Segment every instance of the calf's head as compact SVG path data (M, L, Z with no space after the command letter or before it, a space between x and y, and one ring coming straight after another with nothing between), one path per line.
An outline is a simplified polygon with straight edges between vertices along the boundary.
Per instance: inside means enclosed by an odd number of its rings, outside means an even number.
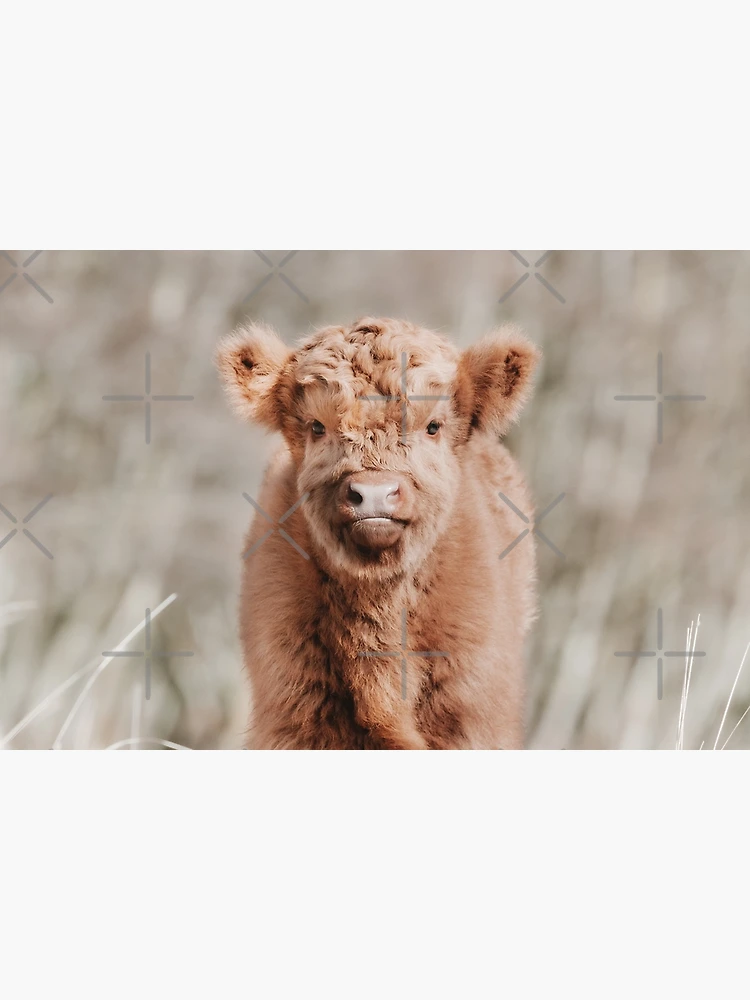
M527 396L539 352L513 327L503 329L461 353L438 334L401 321L366 319L352 325L325 328L304 339L296 348L288 348L270 329L257 325L243 326L221 342L216 359L232 403L241 416L283 433L296 467L298 495L309 494L302 508L317 558L338 576L376 579L414 570L427 556L450 520L456 499L462 489L460 453L472 433L502 436L517 417Z

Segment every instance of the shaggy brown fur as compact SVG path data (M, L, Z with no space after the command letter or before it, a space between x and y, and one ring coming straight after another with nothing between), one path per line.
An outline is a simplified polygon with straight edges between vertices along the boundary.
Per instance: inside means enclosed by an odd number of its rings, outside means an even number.
M241 328L221 343L216 360L233 404L241 416L282 432L285 441L268 470L258 502L278 526L261 542L273 525L257 514L246 541L240 620L241 637L254 703L247 745L253 749L466 749L520 748L523 740L523 641L535 612L535 566L532 534L500 560L499 556L519 534L519 519L497 496L502 491L527 515L532 508L521 473L499 438L517 417L527 396L539 352L514 328L504 328L462 353L433 332L393 319L364 319L351 326L326 327L289 350L272 331L257 325ZM356 508L372 481L382 516L365 519ZM402 396L402 356L406 356L407 403Z

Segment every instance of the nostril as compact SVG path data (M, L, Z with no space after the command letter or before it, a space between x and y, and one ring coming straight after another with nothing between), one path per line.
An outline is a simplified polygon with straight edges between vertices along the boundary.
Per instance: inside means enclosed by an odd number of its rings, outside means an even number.
M347 497L348 502L355 506L361 505L364 499L362 494L351 484L348 484Z
M396 485L391 487L386 494L386 500L394 499L398 497L400 493L400 486Z

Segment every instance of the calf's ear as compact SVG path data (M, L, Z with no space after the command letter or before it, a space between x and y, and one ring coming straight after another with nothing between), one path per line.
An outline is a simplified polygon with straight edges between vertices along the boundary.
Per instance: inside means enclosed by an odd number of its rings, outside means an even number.
M502 328L464 351L460 357L456 393L459 410L468 419L468 431L481 430L498 436L506 433L519 414L531 391L533 372L542 354L515 326Z
M240 327L220 341L216 354L216 364L225 386L231 404L241 418L251 421L255 421L275 430L280 430L282 422L282 409L279 389L280 381L292 353L273 330L262 325L253 324Z

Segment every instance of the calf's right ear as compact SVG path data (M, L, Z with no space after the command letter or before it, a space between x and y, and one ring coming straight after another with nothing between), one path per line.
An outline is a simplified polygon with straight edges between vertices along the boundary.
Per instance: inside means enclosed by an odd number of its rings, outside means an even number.
M252 324L247 326L241 326L220 341L216 354L216 364L225 386L231 404L241 418L251 421L255 421L275 430L281 429L282 417L279 387L281 377L286 368L291 352L272 329L261 325Z
M468 420L469 434L474 428L502 437L517 418L531 390L531 377L540 357L540 351L512 324L499 330L464 351L460 357L457 393L459 408Z

